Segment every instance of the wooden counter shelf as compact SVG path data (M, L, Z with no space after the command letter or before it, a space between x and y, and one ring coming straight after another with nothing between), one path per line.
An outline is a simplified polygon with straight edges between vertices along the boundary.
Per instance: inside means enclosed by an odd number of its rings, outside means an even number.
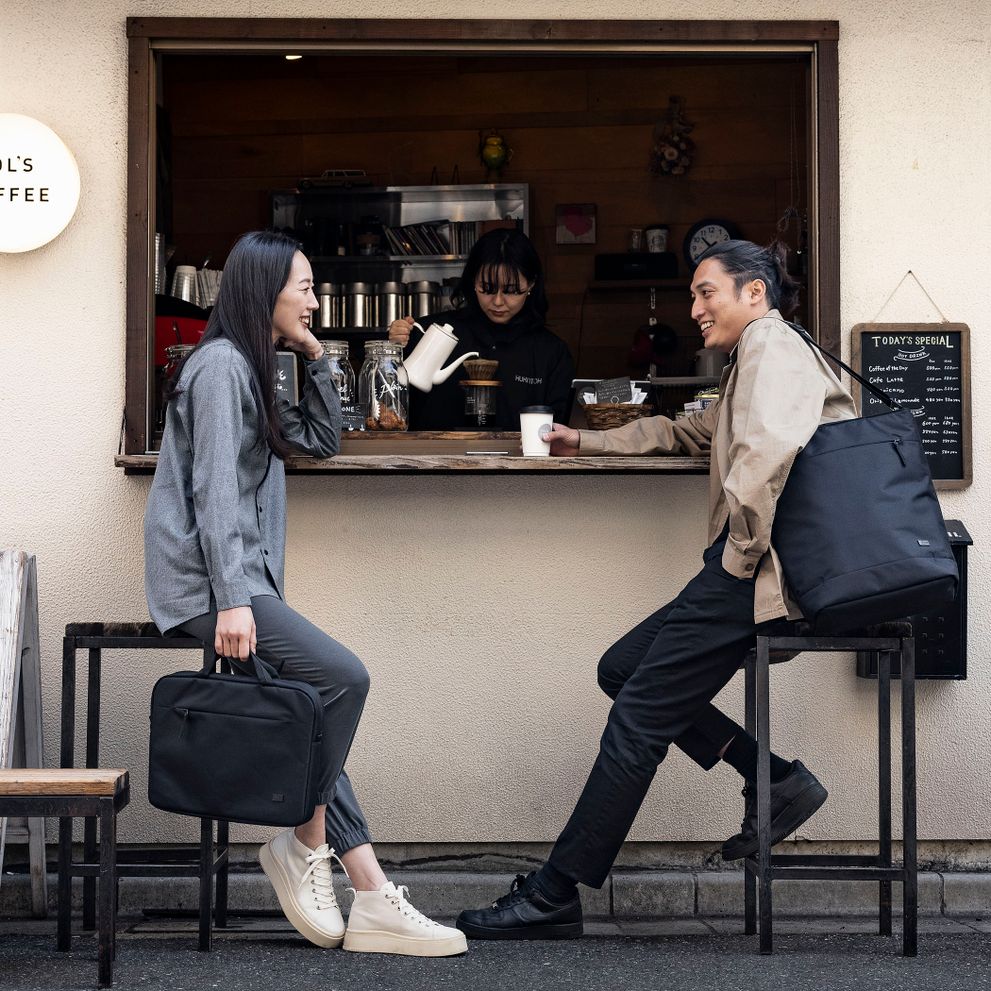
M503 473L547 474L564 473L591 474L614 473L637 474L708 474L708 458L674 457L617 457L523 458L519 452L519 432L430 432L346 433L343 438L341 452L331 460L297 457L286 460L288 474L373 474L386 472L394 474ZM157 463L157 453L116 456L114 465L125 468L125 474L152 474ZM496 453L465 453L476 452L511 452L504 455Z

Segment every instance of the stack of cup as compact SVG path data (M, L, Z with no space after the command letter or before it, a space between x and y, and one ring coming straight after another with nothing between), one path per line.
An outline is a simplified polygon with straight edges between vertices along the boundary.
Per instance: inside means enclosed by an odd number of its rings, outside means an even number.
M221 270L202 268L197 273L197 287L198 305L204 308L213 306L216 300L222 274Z
M166 261L167 261L163 235L157 232L154 236L154 290L155 294L160 294L165 291L166 283Z
M197 275L195 266L187 265L179 265L175 270L171 295L182 300L198 305Z

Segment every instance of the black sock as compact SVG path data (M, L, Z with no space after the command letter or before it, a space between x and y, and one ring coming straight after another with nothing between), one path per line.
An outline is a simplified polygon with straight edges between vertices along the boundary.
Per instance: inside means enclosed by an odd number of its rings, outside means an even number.
M727 747L721 759L737 770L748 781L756 781L757 774L758 746L756 740L746 732L739 731ZM779 782L791 771L792 763L771 752L770 757L770 778L772 782Z
M537 873L534 880L541 893L551 902L561 904L569 901L577 895L576 881L561 872L547 861Z

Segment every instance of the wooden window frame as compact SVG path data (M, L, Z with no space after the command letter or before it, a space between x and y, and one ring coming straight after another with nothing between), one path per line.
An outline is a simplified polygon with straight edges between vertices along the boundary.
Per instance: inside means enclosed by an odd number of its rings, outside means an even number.
M128 18L128 149L126 297L126 357L124 454L145 454L150 436L153 287L152 275L155 162L154 152L155 52L246 51L292 47L294 51L350 51L459 54L540 53L616 55L682 52L705 54L788 51L809 53L811 72L811 168L809 226L813 263L809 276L810 317L822 346L839 354L840 340L838 21L478 20L207 18Z

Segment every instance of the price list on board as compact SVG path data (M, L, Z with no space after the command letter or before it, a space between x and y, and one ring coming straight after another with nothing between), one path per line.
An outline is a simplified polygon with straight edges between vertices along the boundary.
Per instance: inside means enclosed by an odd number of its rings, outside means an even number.
M911 411L916 420L933 477L937 479L960 479L964 477L964 416L970 413L964 409L964 370L966 356L962 330L939 329L939 325L930 325L923 331L891 327L866 329L861 325L856 329L859 334L861 373L898 403ZM861 386L861 409L865 417L887 412L887 406Z

